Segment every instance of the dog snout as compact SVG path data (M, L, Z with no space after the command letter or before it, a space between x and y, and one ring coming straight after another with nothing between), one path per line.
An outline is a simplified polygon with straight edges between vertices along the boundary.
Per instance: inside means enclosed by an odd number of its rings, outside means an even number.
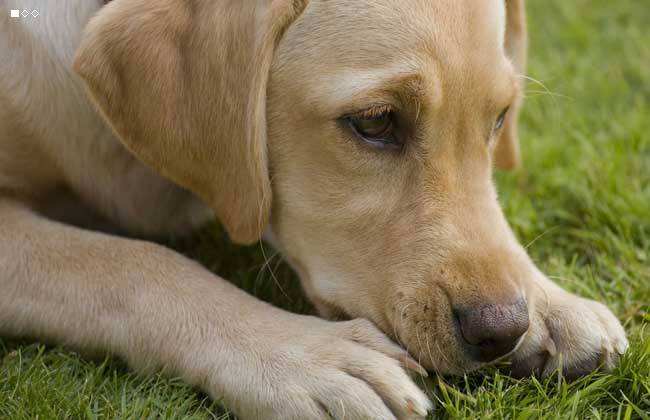
M459 328L469 354L474 359L480 362L489 362L499 358L511 352L528 329L529 325L528 307L525 301L521 299L513 304L489 304L474 308L454 308L454 315L457 319Z

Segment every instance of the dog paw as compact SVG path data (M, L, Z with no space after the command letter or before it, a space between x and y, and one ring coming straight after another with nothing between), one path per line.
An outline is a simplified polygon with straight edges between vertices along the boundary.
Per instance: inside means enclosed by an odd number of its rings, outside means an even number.
M432 406L428 398L406 372L405 368L426 374L423 368L418 364L402 349L390 340L369 321L361 319L343 322L330 322L310 317L301 317L300 322L295 322L255 349L255 362L248 360L239 372L239 380L245 381L229 388L231 398L225 398L225 402L243 419L262 419L414 419L425 418ZM231 392L238 389L242 392Z
M567 379L573 379L587 374L599 368L607 371L613 368L622 354L626 351L628 344L623 327L619 321L607 307L600 303L572 295L566 294L559 299L551 300L548 305L540 304L533 314L530 327L522 343L511 358L511 374L517 378L533 374L544 377L560 370Z

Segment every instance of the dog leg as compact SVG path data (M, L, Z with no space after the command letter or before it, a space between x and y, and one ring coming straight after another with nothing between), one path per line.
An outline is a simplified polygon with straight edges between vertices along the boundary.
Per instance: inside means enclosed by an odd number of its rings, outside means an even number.
M537 272L534 280L529 283L527 292L531 315L530 327L521 345L512 357L513 371L514 376L525 376L532 373L547 376L560 369L567 378L574 378L584 375L600 367L606 370L612 369L620 356L624 353L628 346L624 330L619 321L607 307L601 303L574 295L564 290L547 278L541 272Z
M337 418L400 418L416 415L424 416L430 407L428 399L413 383L399 364L418 369L418 365L368 321L359 320L337 323L285 312L257 300L182 256L155 244L87 231L45 219L19 203L0 197L0 334L7 336L29 336L79 349L118 355L138 370L164 369L203 389L215 398L221 399L242 418L324 418L328 411Z

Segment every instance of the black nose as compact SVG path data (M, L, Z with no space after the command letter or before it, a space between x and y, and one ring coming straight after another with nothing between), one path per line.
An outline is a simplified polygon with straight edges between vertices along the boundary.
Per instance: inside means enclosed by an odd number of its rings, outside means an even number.
M514 304L491 304L472 309L455 309L454 313L458 320L462 336L467 344L467 348L472 358L482 362L492 361L508 353L514 349L520 337L528 330L529 322L526 301L520 300Z

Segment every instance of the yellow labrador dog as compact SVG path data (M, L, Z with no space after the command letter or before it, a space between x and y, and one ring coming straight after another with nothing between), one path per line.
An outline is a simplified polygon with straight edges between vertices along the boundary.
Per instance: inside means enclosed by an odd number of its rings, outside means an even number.
M581 375L600 366L611 368L628 346L622 326L604 305L562 291L536 268L512 233L500 209L491 175L493 165L510 168L519 161L515 127L526 48L523 0L113 0L0 0L0 335L28 336L88 351L116 354L138 370L165 369L222 400L243 418L400 418L424 416L432 406L403 368L459 375L507 355L516 375L547 374L561 367L569 375ZM237 243L252 243L265 234L299 273L304 289L325 319L288 313L261 302L187 259L157 244L128 238L189 232L215 215ZM11 18L9 9L39 9L39 18Z

